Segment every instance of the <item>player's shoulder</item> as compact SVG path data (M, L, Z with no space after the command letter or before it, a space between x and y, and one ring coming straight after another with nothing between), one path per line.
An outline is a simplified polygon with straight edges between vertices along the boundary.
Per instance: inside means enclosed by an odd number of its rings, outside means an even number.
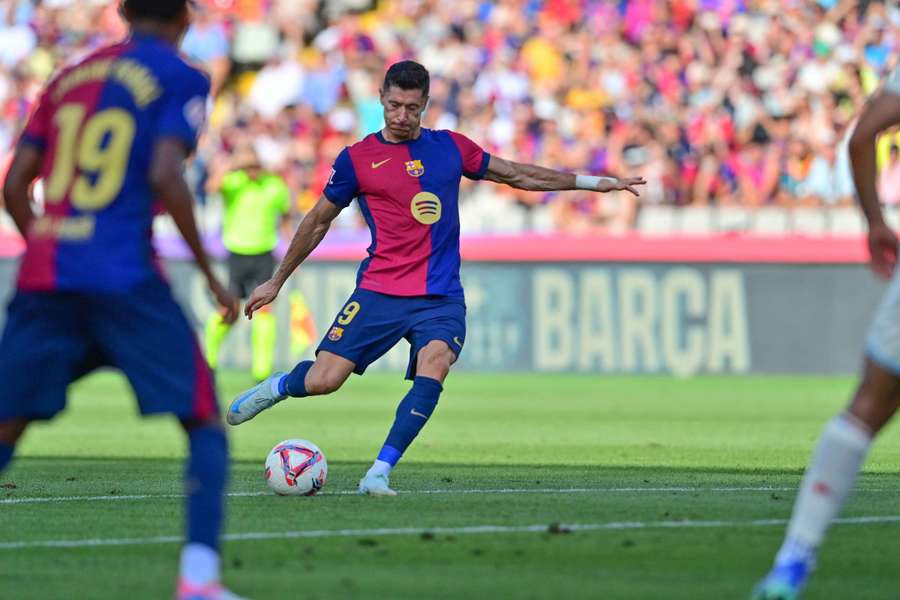
M277 173L273 172L267 172L262 175L261 179L261 183L265 186L269 188L281 188L287 185L283 177Z
M422 127L421 127L417 141L427 143L442 143L451 139L451 131L442 129L438 130Z
M166 88L170 87L198 94L208 94L211 85L209 76L201 69L189 62L187 58L180 53L177 48L162 40L150 37L136 38L129 57L142 63L153 72Z
M435 130L431 132L438 140L451 142L455 144L462 143L476 144L473 140L464 134L453 130L445 129L440 130Z
M93 63L106 59L110 59L121 53L125 43L125 41L111 44L71 57L62 64L49 78L46 84L45 89L49 90L53 88L71 74Z
M444 138L453 137L461 134L452 130L447 129L431 130L427 130L423 128L423 131L428 131L433 137Z
M344 147L335 159L335 169L350 167L356 162L361 161L365 162L370 157L375 156L379 156L384 152L385 146L379 139L379 133L372 133L353 143Z
M243 186L250 180L249 176L245 170L241 169L230 171L223 176L222 181L222 188L234 188Z
M365 136L361 139L350 145L344 148L344 152L351 154L355 154L361 152L370 151L383 145L378 138L378 133L372 133Z
M193 63L179 52L174 51L170 54L172 61L172 68L173 74L177 74L179 80L183 80L187 84L197 87L201 87L209 90L211 86L211 79L207 72L203 70Z

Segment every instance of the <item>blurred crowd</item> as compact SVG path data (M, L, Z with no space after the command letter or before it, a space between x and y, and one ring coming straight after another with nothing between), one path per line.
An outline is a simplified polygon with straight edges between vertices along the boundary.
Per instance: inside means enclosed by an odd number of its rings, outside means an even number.
M297 218L318 198L339 149L382 127L378 90L386 65L408 57L423 63L434 76L425 126L458 130L504 158L588 174L643 175L649 182L639 201L623 195L520 193L488 184L464 184L462 201L463 225L479 228L479 215L514 215L517 228L546 231L628 230L643 204L813 207L852 203L853 189L843 138L857 111L896 61L900 47L900 4L894 1L780 0L367 0L198 0L197 21L183 42L183 51L210 71L216 93L209 128L193 168L201 201L211 201L203 174L226 154L252 149L266 168L281 174L294 192ZM114 2L103 0L0 0L0 147L10 147L37 90L57 66L125 33ZM890 135L878 149L884 202L900 203L900 136ZM342 227L364 227L353 211L345 211Z

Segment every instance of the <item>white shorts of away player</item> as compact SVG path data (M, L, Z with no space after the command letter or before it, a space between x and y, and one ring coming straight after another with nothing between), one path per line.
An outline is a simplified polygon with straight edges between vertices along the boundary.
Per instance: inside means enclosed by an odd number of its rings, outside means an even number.
M895 272L887 290L878 307L869 328L866 339L866 352L868 356L882 367L900 377L900 266Z
M882 367L900 377L900 267L898 267L878 308L869 329L866 340L866 351L868 356ZM885 85L885 91L900 95L900 66L893 71Z

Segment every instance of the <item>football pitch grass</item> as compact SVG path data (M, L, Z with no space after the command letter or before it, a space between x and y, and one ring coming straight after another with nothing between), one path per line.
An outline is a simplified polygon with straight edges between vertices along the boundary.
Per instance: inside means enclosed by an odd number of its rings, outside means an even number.
M291 598L530 598L683 599L747 598L755 581L766 571L782 537L800 476L824 422L844 404L854 384L849 378L750 377L692 378L452 374L434 417L391 478L397 498L365 498L355 495L356 484L381 444L407 384L395 375L369 374L327 398L290 400L230 432L234 459L224 556L225 582L237 592L257 600ZM119 375L99 374L75 386L68 413L54 422L33 427L20 447L19 458L0 481L0 599L171 599L182 525L181 473L184 441L176 425L166 419L138 420L129 392ZM894 425L878 439L841 522L832 528L806 599L882 599L900 597L897 553L900 536L900 438ZM263 460L273 444L291 437L309 438L323 449L331 467L324 493L314 498L281 498L269 494L263 479ZM219 378L223 404L249 383L243 374L227 373Z

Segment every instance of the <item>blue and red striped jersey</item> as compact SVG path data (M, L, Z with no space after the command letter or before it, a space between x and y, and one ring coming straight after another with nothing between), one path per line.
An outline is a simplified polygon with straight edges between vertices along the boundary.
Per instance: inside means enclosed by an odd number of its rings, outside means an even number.
M210 85L206 76L186 63L171 44L153 36L135 35L120 44L102 48L75 65L63 69L46 87L19 141L43 149L42 177L45 208L28 233L26 252L19 272L18 288L37 291L69 290L100 291L126 290L160 274L151 240L152 219L160 211L147 177L156 140L168 137L177 138L193 151L205 118Z
M400 143L390 143L378 132L341 151L334 164L332 176L324 191L325 197L341 208L348 206L355 197L371 232L372 242L358 273L357 284L360 288L395 296L416 296L433 295L463 297L463 290L460 280L460 229L458 203L461 177L480 180L487 170L490 155L468 138L454 131L422 129L418 139Z

